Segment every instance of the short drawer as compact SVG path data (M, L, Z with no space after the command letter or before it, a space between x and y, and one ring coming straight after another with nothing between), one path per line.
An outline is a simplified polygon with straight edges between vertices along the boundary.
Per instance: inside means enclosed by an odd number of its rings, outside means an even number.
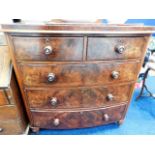
M137 76L138 68L139 70L140 64L137 62L133 62L125 63L121 62L107 63L99 62L101 63L87 63L83 64L75 63L62 64L56 63L58 64L24 64L20 65L21 73L22 73L23 81L26 86L44 86L48 87L59 86L63 87L64 86L73 86L94 85L101 85L109 83L116 83L125 81L129 81L136 80Z
M144 54L146 48L145 48L148 42L149 38L150 37L145 37L141 36L143 37L90 37L89 36L88 41L87 60L107 60L130 59L141 58Z
M88 87L82 88L84 87L78 88L65 88L43 89L27 90L26 92L30 108L45 109L59 109L84 108L88 108L103 107L112 105L116 105L121 102L127 102L131 93L134 84L123 84L121 85L115 85L107 87L102 86L98 87Z
M36 111L32 111L32 114L34 122L34 126L42 128L51 129L62 129L79 128L83 128L88 127L97 126L114 122L116 122L122 119L126 106L127 105L121 105L119 106L106 108L104 109L87 110L83 111L68 111L46 112Z
M40 61L38 60L51 61L67 61L72 60L76 61L77 60L82 60L83 46L83 38L81 37L14 37L16 36L12 37L14 48L15 56L17 60L33 60Z

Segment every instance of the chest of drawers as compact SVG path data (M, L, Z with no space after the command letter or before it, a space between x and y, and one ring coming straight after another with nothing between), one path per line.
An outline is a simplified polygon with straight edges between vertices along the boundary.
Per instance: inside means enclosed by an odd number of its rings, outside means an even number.
M0 36L0 135L3 134L1 135L8 134L6 135L12 134L16 135L17 134L22 134L25 132L27 125L27 121L25 115L27 113L23 113L25 112L23 102L21 98L21 96L16 80L14 72L12 68L12 65L10 56L9 52L8 47L5 41L4 35Z
M50 129L65 129L91 127L115 122L122 123L125 117L132 95L134 89L134 85L137 79L145 53L148 42L153 29L152 27L148 27L128 26L124 25L120 26L107 26L100 24L68 24L38 25L22 25L3 25L3 29L7 37L13 62L20 87L25 103L26 108L29 118L31 127L33 131L37 131L41 128Z

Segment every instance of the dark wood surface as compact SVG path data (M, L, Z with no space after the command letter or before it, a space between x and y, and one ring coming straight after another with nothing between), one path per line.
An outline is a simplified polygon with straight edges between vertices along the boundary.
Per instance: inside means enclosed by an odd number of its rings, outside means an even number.
M140 58L143 53L144 53L146 44L147 44L148 37L101 37L89 37L88 40L88 54L87 59L90 60L111 60L128 59ZM121 54L117 53L116 49L114 49L118 46L124 46L125 48L124 52Z
M17 60L33 60L33 61L37 60L39 61L44 60L51 61L49 60L56 61L63 61L72 60L76 61L78 60L82 60L83 46L83 38L81 37L12 37L15 49L15 55ZM51 46L52 48L52 53L48 55L45 54L44 49L47 46Z
M125 105L120 105L122 106L110 107L112 108L98 109L94 110L92 109L85 111L83 110L79 112L79 111L66 112L62 111L52 112L48 112L32 111L33 119L34 117L35 126L38 127L49 129L63 129L78 128L91 127L106 124L113 122L116 122L122 119L123 114L125 109ZM55 126L55 121L58 120L59 122L58 126L57 123Z
M2 31L5 32L21 36L21 34L26 33L26 35L33 36L31 35L38 34L57 34L61 35L66 33L69 34L91 34L96 35L94 34L101 35L124 35L129 35L133 36L135 33L136 37L138 33L138 35L150 34L154 32L155 31L155 27L149 26L137 25L133 25L115 24L95 24L97 23L88 24L76 23L78 24L64 23L50 23L46 25L30 24L8 24L2 25Z
M129 99L129 95L133 85L132 83L130 84L116 85L110 86L86 87L82 88L84 87L76 88L78 87L69 88L41 89L31 90L27 90L27 97L31 108L44 109L63 109L82 108L93 108L97 107L99 108L101 107L115 105L122 102L127 102ZM51 101L52 97L57 99L57 101L56 105L52 105ZM109 93L113 95L113 99L111 101L108 97Z
M123 122L131 99L134 88L134 83L136 82L144 57L146 49L151 33L154 29L153 27L133 26L108 26L92 24L56 24L52 25L35 26L29 25L7 25L3 26L6 36L8 40L12 59L16 74L32 129L36 132L39 128L56 129L78 128L89 127L116 122ZM52 54L45 56L43 49L47 44L46 39L50 37L48 45L53 46L53 56ZM49 82L48 77L49 73L54 73L55 79L51 82ZM57 103L55 106L51 105L51 99L57 99ZM123 51L122 53L118 53L118 46ZM111 75L115 71L116 79ZM110 95L110 100L106 98Z
M120 82L133 81L137 78L136 74L140 65L138 61L135 61L131 62L100 62L78 63L50 63L46 64L38 63L37 64L25 63L19 65L19 67L21 71L23 79L23 83L27 86L34 86L41 87L39 86L52 87L57 86L61 87L66 86L73 86L94 85L101 85L111 83L116 83ZM55 80L51 82L48 81L48 77L49 73L54 73L55 75ZM111 74L115 71L119 73L118 79L114 79Z

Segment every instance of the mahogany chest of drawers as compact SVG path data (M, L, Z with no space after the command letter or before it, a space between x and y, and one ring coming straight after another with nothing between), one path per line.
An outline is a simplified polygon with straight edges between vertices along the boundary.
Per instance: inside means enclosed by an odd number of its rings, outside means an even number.
M30 124L33 131L37 131L41 128L50 129L61 129L80 128L91 127L115 122L122 123L125 117L132 95L134 89L134 85L137 79L145 53L148 42L153 29L150 27L129 26L123 25L122 26L95 24L64 24L40 25L22 25L3 25L3 31L5 31L9 44L14 67L25 103L26 109L30 120Z
M9 134L22 134L25 132L27 125L27 123L25 115L23 105L24 107L23 102L21 98L20 92L17 84L14 72L13 72L11 60L9 52L8 47L5 41L4 35L1 35L0 38L0 135Z

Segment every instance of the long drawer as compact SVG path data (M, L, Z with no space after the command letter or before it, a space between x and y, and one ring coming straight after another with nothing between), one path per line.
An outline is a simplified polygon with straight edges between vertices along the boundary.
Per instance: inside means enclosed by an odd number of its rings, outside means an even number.
M19 37L15 36L13 37L12 38L13 42L15 51L14 50L15 54L17 60L37 60L42 61L40 60L49 61L67 61L72 60L76 61L78 60L82 60L83 52L83 37Z
M48 87L59 86L63 87L64 86L73 86L94 85L101 85L109 83L115 83L131 81L136 80L137 76L137 73L140 65L139 62L113 62L105 63L101 62L95 63L96 62L93 62L89 63L85 63L81 64L77 63L60 63L52 64L54 63L46 64L41 63L37 64L31 64L25 63L20 65L21 73L24 75L22 75L25 86L40 86L38 87L44 86Z
M85 87L75 88L77 87L71 88L57 88L51 89L53 88L47 89L34 89L26 90L27 97L30 108L45 109L59 109L86 108L104 107L106 106L117 105L118 103L125 102L129 101L129 97L131 93L132 87L133 89L134 84L123 84L121 85L106 86L92 87Z
M49 112L41 111L32 111L32 114L34 122L34 126L42 128L51 129L63 129L78 128L82 128L96 126L110 123L120 121L123 116L126 106L127 105L121 105L119 106L106 108L104 109L87 110L81 111L59 111L55 112L53 111Z
M142 37L88 37L88 46L87 59L90 60L111 60L128 59L141 58L144 54L146 45L147 45L149 37L145 37L141 36Z

